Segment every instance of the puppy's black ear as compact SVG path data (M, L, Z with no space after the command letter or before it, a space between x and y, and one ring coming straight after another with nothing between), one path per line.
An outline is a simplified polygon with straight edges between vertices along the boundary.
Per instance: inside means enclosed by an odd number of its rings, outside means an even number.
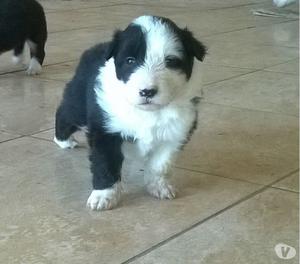
M108 60L115 55L116 52L118 48L118 44L121 32L123 31L119 30L116 30L114 33L113 37L111 42L108 43L108 47L106 53L106 60Z
M204 45L194 37L191 31L190 31L186 28L185 28L182 30L183 34L183 41L188 53L197 58L198 60L203 61L204 58L207 53L207 49Z

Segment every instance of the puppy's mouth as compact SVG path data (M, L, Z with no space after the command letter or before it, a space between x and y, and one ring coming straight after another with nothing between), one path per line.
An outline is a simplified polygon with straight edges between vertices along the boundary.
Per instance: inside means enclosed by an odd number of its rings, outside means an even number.
M152 99L146 99L144 100L138 104L136 105L139 109L147 111L154 111L159 109L163 107L163 105L161 104L154 103L154 102L150 100Z

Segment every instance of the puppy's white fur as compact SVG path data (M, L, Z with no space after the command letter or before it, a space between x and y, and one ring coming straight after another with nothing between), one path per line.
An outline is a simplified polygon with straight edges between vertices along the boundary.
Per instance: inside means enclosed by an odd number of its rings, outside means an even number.
M24 54L22 53L18 56L13 55L12 60L13 63L17 65L18 64L22 64L24 60Z
M62 141L58 140L55 136L53 140L60 148L64 149L77 147L76 146L78 145L78 142L71 136L70 138L64 141Z
M116 206L121 197L121 193L122 189L121 184L120 182L116 182L111 188L108 188L104 190L93 190L89 197L87 201L87 207L88 207L93 210L106 210L111 209Z
M30 61L29 66L26 72L27 72L28 75L35 75L41 73L42 69L42 67L38 61L34 56Z

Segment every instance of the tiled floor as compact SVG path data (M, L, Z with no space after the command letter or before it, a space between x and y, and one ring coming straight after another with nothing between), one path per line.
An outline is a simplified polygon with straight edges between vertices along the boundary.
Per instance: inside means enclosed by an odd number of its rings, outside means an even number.
M43 263L64 264L101 263L206 264L299 263L298 253L293 259L285 260L278 258L273 247L281 242L298 249L298 200L299 194L298 165L298 20L280 17L260 17L252 15L251 10L263 8L275 11L270 0L205 0L87 1L42 0L48 21L49 35L45 65L42 75L32 77L26 76L22 68L11 65L9 52L0 56L0 263L37 264ZM124 26L137 16L150 13L170 17L182 26L187 25L209 48L209 53L203 65L197 65L197 70L202 70L204 98L200 106L199 127L192 140L181 154L174 168L174 177L180 191L178 198L172 201L158 201L148 195L143 188L140 168L129 162L124 168L125 195L121 203L115 210L103 212L91 212L84 207L91 188L87 148L83 137L79 135L82 147L72 150L61 151L52 142L55 110L60 100L65 83L71 78L82 51L93 44L109 39L114 29ZM298 10L295 4L283 10ZM198 74L193 81L199 86Z

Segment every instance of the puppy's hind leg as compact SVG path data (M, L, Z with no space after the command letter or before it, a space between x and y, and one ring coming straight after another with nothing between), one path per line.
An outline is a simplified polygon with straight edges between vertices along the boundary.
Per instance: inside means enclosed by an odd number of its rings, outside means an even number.
M77 141L72 137L72 134L76 132L78 128L71 120L70 115L74 114L66 108L64 105L61 105L58 109L56 113L55 130L55 134L54 141L60 148L64 149L69 148L73 148L78 145Z
M14 64L22 64L24 60L24 56L23 52L24 50L24 46L25 42L22 42L18 44L14 49L12 60Z
M27 74L29 75L33 75L41 73L42 69L42 64L45 56L44 47L44 42L41 41L35 42L31 40L28 40L27 42L30 48L31 59L27 70Z

